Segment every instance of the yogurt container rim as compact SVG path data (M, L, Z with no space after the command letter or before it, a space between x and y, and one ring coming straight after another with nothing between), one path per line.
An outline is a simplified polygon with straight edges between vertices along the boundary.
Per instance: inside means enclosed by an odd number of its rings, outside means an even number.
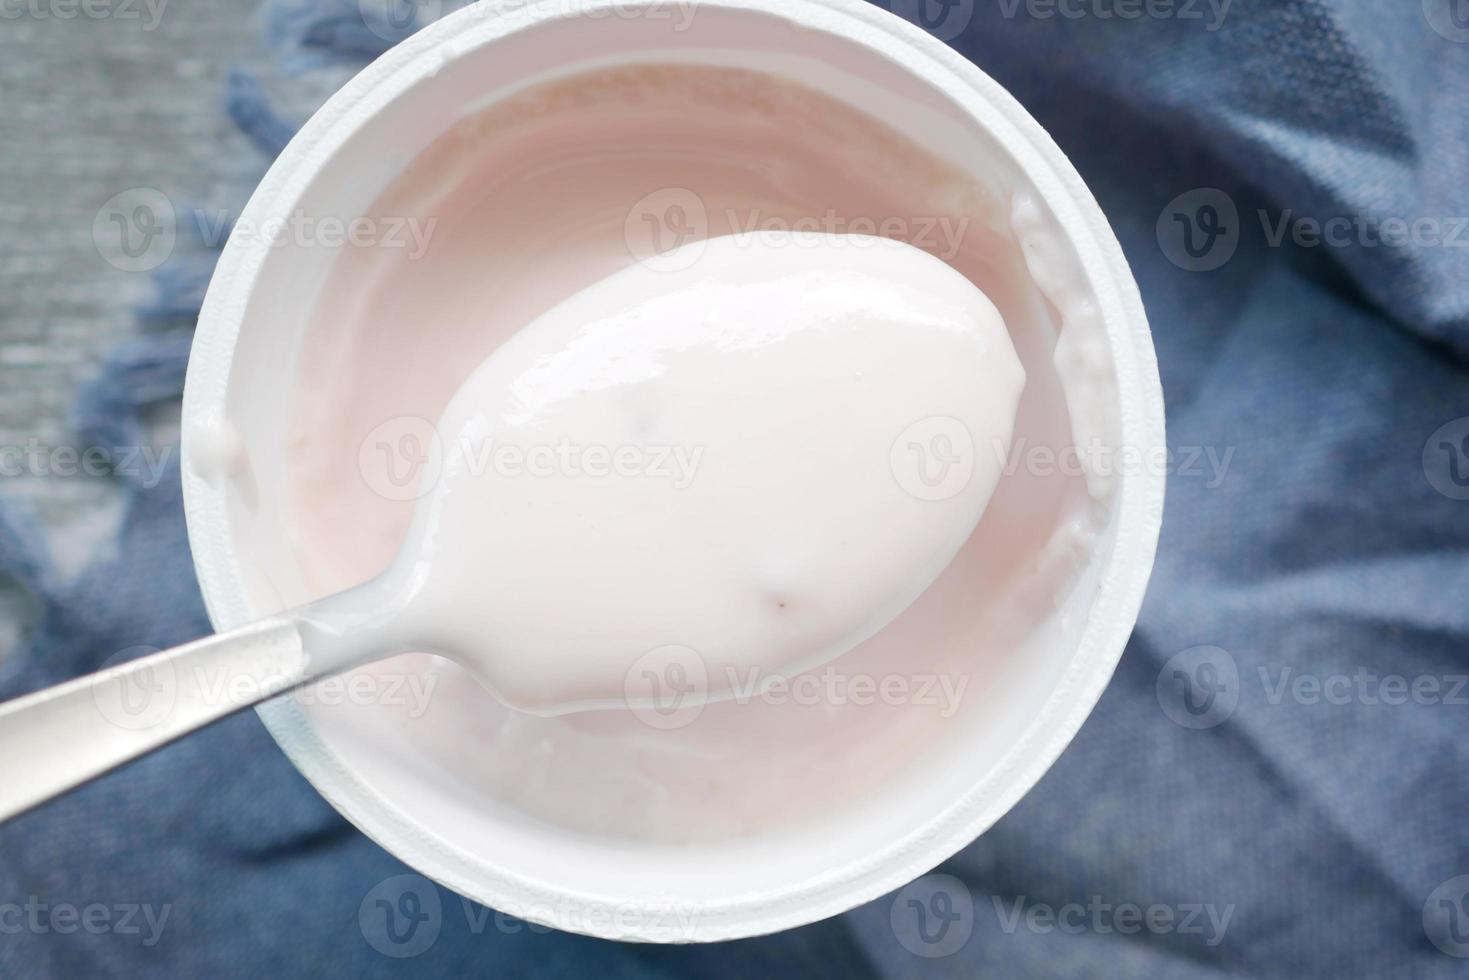
M649 941L716 941L762 934L817 921L882 895L933 868L991 826L1033 786L1070 742L1109 682L1137 617L1153 561L1161 521L1165 476L1162 472L1125 473L1115 490L1115 537L1081 641L1044 712L1017 738L1004 763L928 820L865 859L779 891L713 898L691 911L692 933L652 916L629 927L626 898L590 894L517 875L433 837L363 783L330 752L294 706L280 702L264 706L259 715L292 762L336 809L375 841L429 878L495 909L538 909L527 917L550 926L610 938ZM954 102L1013 156L1053 214L1081 261L1105 325L1117 381L1121 445L1138 447L1164 446L1162 392L1145 311L1127 262L1102 212L1069 161L1035 120L996 82L940 41L896 16L859 0L698 0L697 7L771 15L806 29L834 35L889 59ZM489 12L483 3L460 9L395 46L345 85L313 116L271 167L240 217L241 224L258 227L290 209L309 183L340 160L338 151L365 123L420 81L479 48L548 21L627 9L627 0L534 0ZM256 285L270 245L259 238L227 242L204 302L191 354L184 398L182 465L186 520L197 573L211 620L218 629L232 628L254 618L228 532L225 488L194 472L189 423L224 415L233 358L248 299Z

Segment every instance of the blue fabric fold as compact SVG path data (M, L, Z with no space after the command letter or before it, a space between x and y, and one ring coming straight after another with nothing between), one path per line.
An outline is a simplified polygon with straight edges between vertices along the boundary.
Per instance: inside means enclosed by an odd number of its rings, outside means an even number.
M837 977L1455 977L1469 969L1469 877L1469 726L1469 608L1469 270L1469 168L1469 47L1432 26L1432 0L1234 0L1212 30L1208 3L1170 5L1204 17L1100 17L1123 2L926 5L925 24L1015 93L1070 155L1111 219L1140 283L1154 329L1176 458L1212 449L1217 466L1179 467L1169 478L1167 515L1150 595L1114 680L1073 745L1011 815L917 886L809 928L737 943L670 948L609 944L493 918L419 878L397 886L439 896L438 938L415 956L386 956L359 915L368 892L412 872L347 825L286 762L252 714L233 718L0 829L0 976L581 976L693 978L798 974ZM175 464L158 486L131 485L121 535L75 582L56 581L35 526L0 508L0 573L21 579L47 601L42 624L0 675L0 697L20 693L208 630L188 559ZM179 394L187 345L168 333L117 353L79 400L77 430L102 445L143 440L142 411ZM401 17L370 21L356 2L293 0L269 7L267 34L289 70L375 56ZM1211 271L1188 271L1159 231L1207 189L1233 207L1231 256ZM6 908L38 903L169 909L160 932L7 930ZM283 147L294 127L273 110L256 78L230 73L226 110L268 156ZM194 311L208 264L164 267L155 319ZM1392 218L1429 220L1464 243L1370 244ZM1164 907L1175 920L1169 928L1118 929L1117 907ZM1295 231L1339 218L1353 226L1340 243L1299 243ZM1334 704L1309 688L1365 675L1379 685ZM1383 678L1439 685L1433 699L1390 703ZM907 911L936 915L937 932L915 932ZM1045 928L1045 912L1082 925Z

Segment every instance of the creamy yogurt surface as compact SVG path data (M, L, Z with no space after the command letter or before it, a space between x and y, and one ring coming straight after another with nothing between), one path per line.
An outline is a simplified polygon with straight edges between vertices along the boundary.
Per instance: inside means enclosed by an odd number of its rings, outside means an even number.
M548 623L575 640L578 602L614 616L646 580L678 599L694 587L680 571L689 564L730 583L728 607L684 624L692 638L637 631L635 644L696 649L722 679L724 630L699 632L707 623L738 623L753 636L778 635L781 622L809 614L800 645L823 632L824 610L801 610L803 584L834 574L850 577L871 633L852 650L768 690L744 683L729 699L680 711L607 710L547 716L502 704L453 661L423 652L362 669L372 676L411 674L431 696L417 711L381 704L307 704L313 726L343 754L402 770L457 805L615 840L718 841L821 818L893 783L964 729L968 740L1007 708L1004 692L1016 651L1045 629L1091 549L1094 501L1081 478L1032 473L1015 447L1070 443L1068 407L1053 360L1057 332L1050 299L1036 287L1011 219L1023 203L956 171L877 122L810 90L754 73L717 68L606 69L533 88L470 118L438 140L383 193L372 213L434 227L425 252L348 248L336 261L299 358L288 472L299 587L282 590L293 603L339 591L383 572L413 532L417 494L402 477L428 464L421 451L458 390L483 361L534 379L534 364L515 361L515 332L618 270L675 277L684 247L765 231L892 236L928 253L928 265L903 271L904 281L926 283L907 311L943 321L944 298L962 282L994 303L968 338L936 328L899 343L857 344L858 360L839 373L828 349L769 365L718 355L744 383L768 369L822 405L840 405L859 422L812 413L822 441L845 451L805 461L860 492L839 494L815 480L830 507L803 507L803 521L757 511L730 489L735 469L715 471L714 441L753 452L749 429L768 429L767 450L796 447L788 423L752 399L677 411L603 389L588 401L533 413L534 383L499 408L500 428L532 449L574 419L595 418L591 442L638 445L710 442L684 489L725 487L709 498L648 495L650 487L620 480L627 507L675 504L669 518L718 531L712 551L684 538L667 564L629 539L606 551L637 558L631 569L553 568L509 516L494 529L511 561L496 565L498 595L517 596L511 627L528 636ZM859 527L879 549L902 547L882 529L963 511L970 527L949 560L912 577L834 556L841 529ZM503 481L507 505L574 513L593 484L528 478ZM929 399L894 407L895 388L858 385L921 361L933 378ZM971 364L997 381L984 402L957 408L944 398ZM814 360L847 390L827 400L794 365ZM681 371L707 385L722 369L692 343ZM884 441L860 473L850 439L881 428ZM722 306L688 299L694 330ZM959 493L944 478L946 460L970 467ZM561 548L597 531L569 517ZM848 311L860 291L842 290L827 308ZM720 524L718 508L735 505L740 519ZM677 680L666 657L650 676ZM624 671L608 670L596 684L602 693ZM531 689L510 697L528 705L544 699Z
M912 246L882 238L769 232L687 243L657 263L637 263L575 294L518 332L468 377L440 418L413 525L388 583L388 628L403 646L452 656L516 708L550 714L597 708L662 708L715 699L826 663L873 635L921 595L969 538L1000 478L1002 456L939 460L929 482L907 483L910 454L928 452L927 430L959 430L1008 447L1024 375L998 312L980 290L945 263Z

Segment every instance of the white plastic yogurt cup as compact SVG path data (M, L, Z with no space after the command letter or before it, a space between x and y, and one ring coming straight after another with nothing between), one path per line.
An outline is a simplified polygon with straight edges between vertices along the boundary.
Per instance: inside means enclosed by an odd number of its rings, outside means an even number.
M994 189L1005 221L1056 329L1044 346L1062 383L1073 442L1088 447L1076 477L1091 501L1083 562L1052 602L1045 626L1017 646L983 728L959 726L914 764L906 783L811 822L726 839L668 841L601 838L498 805L476 805L415 766L354 746L352 725L325 726L297 700L282 699L259 709L262 719L294 764L339 811L378 843L430 878L478 902L557 928L620 940L715 941L761 934L813 922L875 898L936 866L990 827L1030 789L1075 735L1109 680L1134 624L1153 561L1165 483L1163 401L1143 305L1119 245L1080 177L1036 122L997 84L937 40L897 17L856 0L712 0L674 9L655 0L644 8L621 0L543 0L496 10L477 3L440 21L391 50L332 97L280 156L240 217L239 228L270 228L297 212L360 215L420 152L459 120L540 82L608 66L648 63L738 67L788 79L861 110ZM293 561L285 492L295 366L336 250L237 234L224 250L200 316L184 399L184 490L189 533L203 594L216 628L231 629L300 597L279 576Z

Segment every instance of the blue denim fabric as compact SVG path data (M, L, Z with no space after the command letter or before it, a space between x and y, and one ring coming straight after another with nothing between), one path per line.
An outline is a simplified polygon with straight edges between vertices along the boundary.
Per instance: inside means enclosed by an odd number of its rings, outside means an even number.
M705 947L641 948L540 931L495 918L416 878L379 885L409 871L340 819L284 760L253 715L238 716L0 829L0 976L260 976L967 977L1454 977L1469 971L1469 859L1469 691L1453 689L1469 671L1469 500L1469 428L1437 430L1469 414L1469 233L1456 220L1469 214L1469 5L1456 0L1235 0L1214 31L1210 4L1177 0L1172 16L1119 17L1129 0L895 2L1007 86L1070 154L1112 221L1141 284L1155 333L1176 456L1156 573L1136 633L1099 708L1041 785L989 833L919 885L829 921L768 938ZM93 669L126 638L162 647L208 630L189 563L176 472L157 487L135 487L120 538L78 580L62 581L46 565L44 544L18 515L0 509L0 571L30 583L46 604L42 625L0 676L6 697ZM125 348L81 401L78 427L109 444L150 404L176 399L187 349L175 338ZM369 57L384 46L353 3L323 0L277 8L269 35L295 66ZM268 153L291 134L247 75L232 76L227 109ZM208 266L166 268L154 317L193 312ZM417 956L385 956L384 928L405 928L437 896L436 940ZM1382 246L1371 231L1392 218L1436 221L1438 241ZM109 929L66 933L57 906L106 906ZM1299 218L1364 224L1316 246ZM1173 919L1133 930L1118 905L1161 906ZM170 910L155 943L144 917L121 929L126 905ZM1394 705L1382 678L1438 687ZM1308 686L1361 676L1340 704Z

